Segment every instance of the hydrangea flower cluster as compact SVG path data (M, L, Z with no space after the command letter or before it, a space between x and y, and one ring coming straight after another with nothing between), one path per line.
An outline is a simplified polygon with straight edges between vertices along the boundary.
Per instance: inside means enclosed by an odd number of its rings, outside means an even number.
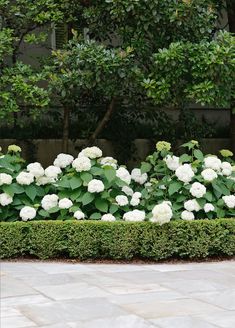
M135 168L130 171L125 166L119 166L117 160L111 157L102 157L102 150L97 147L88 147L82 150L75 159L72 155L61 153L55 158L53 165L43 168L41 164L37 162L25 164L20 155L21 149L15 145L9 148L7 154L0 158L0 204L1 220L6 221L19 218L24 221L36 219L46 219L79 220L90 219L111 222L121 220L132 222L148 221L162 225L176 219L189 221L197 219L211 219L225 217L235 217L235 167L231 157L231 152L225 150L221 151L222 158L212 155L205 156L199 149L198 141L192 141L182 145L190 151L180 156L173 155L171 144L167 142L157 142L156 151L153 155L148 156L146 162L143 162L140 168Z

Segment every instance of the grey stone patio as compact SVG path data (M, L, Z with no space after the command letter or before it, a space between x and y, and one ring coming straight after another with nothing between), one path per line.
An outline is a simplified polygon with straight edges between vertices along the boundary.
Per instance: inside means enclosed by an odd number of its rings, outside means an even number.
M1 328L31 328L35 327L54 328L174 328L235 328L235 261L177 264L81 264L50 262L32 262L1 262Z

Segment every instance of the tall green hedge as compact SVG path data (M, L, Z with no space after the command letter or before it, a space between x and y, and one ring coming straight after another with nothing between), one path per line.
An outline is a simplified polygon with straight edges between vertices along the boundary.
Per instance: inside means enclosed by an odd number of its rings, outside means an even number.
M1 238L0 253L0 258L9 258L27 255L33 255L42 259L64 256L69 258L88 259L124 259L139 258L157 260L171 258L204 258L210 256L235 255L235 220L231 219L219 219L215 220L175 221L160 226L149 222L118 222L84 221L42 221L20 222L5 222L0 224L0 234Z

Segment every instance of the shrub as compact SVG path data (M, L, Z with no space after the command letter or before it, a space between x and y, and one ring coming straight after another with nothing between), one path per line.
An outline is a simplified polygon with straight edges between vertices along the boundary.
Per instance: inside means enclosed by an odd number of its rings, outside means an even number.
M206 156L199 150L197 141L191 141L182 146L189 148L189 154L184 154L179 157L173 155L170 144L166 142L158 142L156 152L148 157L146 162L142 163L141 169L135 167L130 173L125 167L119 166L116 160L111 157L102 157L102 151L97 147L89 147L82 150L75 159L69 154L59 154L52 165L44 169L38 162L27 164L20 156L20 147L13 145L9 146L7 154L0 156L0 213L1 221L32 220L49 219L76 220L87 219L109 221L121 220L132 221L141 221L148 220L162 224L174 219L188 220L210 218L235 217L235 175L233 162L229 157L233 154L225 149L220 153L227 158L222 161L217 156Z
M231 256L235 254L235 220L225 219L218 219L214 220L199 220L190 222L180 221L173 221L167 224L161 226L148 222L118 222L112 223L108 222L86 221L58 221L6 222L0 224L1 243L0 252L0 258L7 258L28 255L32 255L42 259L62 256L70 258L75 258L83 260L88 259L120 259L124 260L128 259L137 258L159 260L173 258L204 258L210 256Z

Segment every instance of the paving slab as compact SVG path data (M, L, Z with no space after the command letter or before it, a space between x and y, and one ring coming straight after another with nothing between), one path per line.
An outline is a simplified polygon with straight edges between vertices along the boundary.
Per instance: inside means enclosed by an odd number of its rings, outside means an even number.
M2 261L1 266L1 328L120 328L235 328L235 261L209 262L201 263L151 264L125 264L73 263L33 261L18 261L14 262Z

